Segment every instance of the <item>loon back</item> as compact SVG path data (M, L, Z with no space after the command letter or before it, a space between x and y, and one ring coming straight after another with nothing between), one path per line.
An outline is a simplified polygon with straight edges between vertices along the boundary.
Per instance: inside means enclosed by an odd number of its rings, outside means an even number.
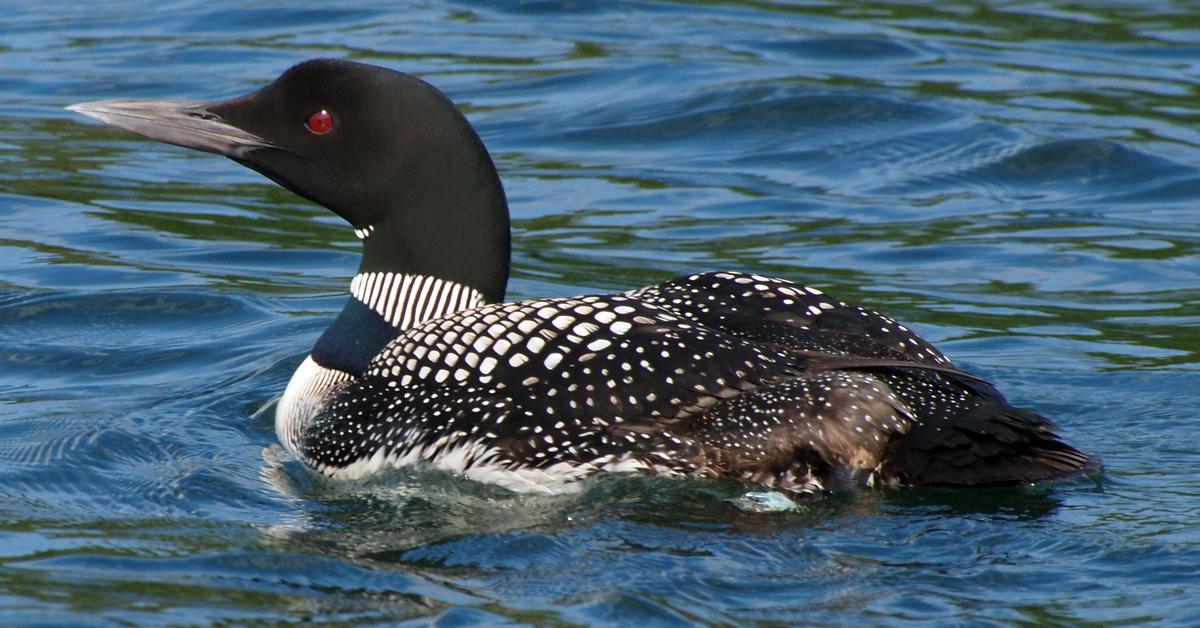
M1090 459L1057 438L1048 420L1009 405L992 385L959 370L933 346L888 317L788 281L732 272L696 274L625 293L502 303L509 267L509 215L504 193L490 156L469 123L440 91L412 76L360 63L322 59L299 64L257 92L227 101L105 101L75 105L71 109L154 139L227 156L347 219L363 244L363 257L346 306L297 370L278 404L276 426L280 441L307 465L331 477L356 478L390 467L421 462L519 490L561 491L597 471L635 471L726 478L793 491L819 490L844 477L873 486L901 484L978 485L1032 482L1078 472Z

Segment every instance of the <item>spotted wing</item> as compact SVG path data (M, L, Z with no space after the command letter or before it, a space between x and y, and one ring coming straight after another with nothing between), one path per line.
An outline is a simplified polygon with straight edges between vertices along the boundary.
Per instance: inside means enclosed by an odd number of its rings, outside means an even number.
M359 379L343 388L300 438L300 452L313 466L333 474L357 464L364 473L381 465L464 456L473 464L550 466L562 461L601 468L631 464L625 454L643 447L653 432L675 424L745 390L791 378L804 371L796 356L777 348L713 330L625 294L490 305L420 325L393 340ZM452 468L472 466L458 459ZM637 425L636 431L616 429L626 425Z
M658 306L684 318L735 337L777 346L804 360L806 370L873 369L893 374L889 381L907 403L921 401L903 393L917 389L922 394L956 399L963 395L1004 404L1004 398L990 383L957 369L949 358L906 326L885 315L832 298L817 289L785 280L742 273L721 271L685 276L630 292L631 297ZM928 421L942 414L939 410L922 415Z
M835 356L888 359L953 367L951 361L934 347L905 326L882 314L837 300L816 289L784 280L737 272L710 272L683 277L630 292L629 296L665 309L681 317L717 330L755 341L779 344L798 351Z
M625 294L490 305L422 324L393 340L358 380L345 386L302 435L300 452L311 465L331 474L350 476L421 461L518 488L501 474L537 482L572 480L597 470L651 469L663 473L726 474L756 482L796 488L834 466L890 472L888 479L918 478L935 483L987 483L1048 477L1085 458L1055 439L1041 417L1014 414L991 387L939 369L950 367L909 331L892 349L870 326L895 324L882 316L855 314L871 323L850 322L845 304L804 304L801 312L760 307L767 322L758 326L748 302L792 297L793 284L760 282L762 297L729 294L721 307L683 307L678 285ZM1041 447L1043 452L1012 468L1005 449L992 446L1006 440ZM844 342L832 350L806 335L831 331ZM814 355L847 360L849 371L828 371ZM754 445L728 447L729 437ZM937 462L905 464L905 456ZM685 279L693 287L704 275ZM845 421L863 429L846 431Z

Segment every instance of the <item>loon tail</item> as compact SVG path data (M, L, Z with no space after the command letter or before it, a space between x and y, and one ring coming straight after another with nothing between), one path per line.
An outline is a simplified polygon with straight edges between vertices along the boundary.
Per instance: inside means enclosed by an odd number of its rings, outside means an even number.
M1039 414L990 400L946 422L914 424L908 433L892 442L883 467L883 475L900 478L906 484L934 486L966 486L1020 484L1054 479L1100 468L1100 462L1064 443L1052 432L1054 425Z

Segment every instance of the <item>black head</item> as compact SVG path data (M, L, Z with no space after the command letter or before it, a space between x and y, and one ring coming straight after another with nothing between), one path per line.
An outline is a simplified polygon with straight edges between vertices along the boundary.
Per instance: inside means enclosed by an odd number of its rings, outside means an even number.
M332 210L367 236L361 270L403 272L434 276L476 288L490 301L501 300L507 280L509 257L509 219L504 193L492 162L476 133L450 100L432 86L412 76L375 66L342 60L316 59L294 66L270 84L251 94L214 104L191 101L106 101L72 106L74 110L157 140L225 155L300 195Z

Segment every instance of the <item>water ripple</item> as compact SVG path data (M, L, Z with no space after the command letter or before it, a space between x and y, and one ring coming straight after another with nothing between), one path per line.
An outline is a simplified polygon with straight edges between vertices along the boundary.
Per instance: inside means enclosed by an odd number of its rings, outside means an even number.
M1200 50L1194 9L1179 3L973 5L964 3L419 2L298 3L231 7L177 0L56 5L17 0L0 25L0 454L0 601L7 623L274 623L282 621L586 624L680 623L1200 623L1187 589L1199 559L1194 395L1200 377L1199 84ZM246 92L298 60L319 55L355 58L417 73L448 91L479 129L505 179L514 218L514 298L618 290L700 269L734 268L794 278L902 318L1010 396L1056 420L1069 440L1106 461L1106 478L991 491L894 491L839 494L780 513L750 513L734 507L743 486L646 478L600 479L570 497L522 496L416 468L362 484L329 484L306 473L275 446L270 403L336 310L357 262L357 242L339 220L225 160L152 143L81 120L61 107L95 98L222 98Z

